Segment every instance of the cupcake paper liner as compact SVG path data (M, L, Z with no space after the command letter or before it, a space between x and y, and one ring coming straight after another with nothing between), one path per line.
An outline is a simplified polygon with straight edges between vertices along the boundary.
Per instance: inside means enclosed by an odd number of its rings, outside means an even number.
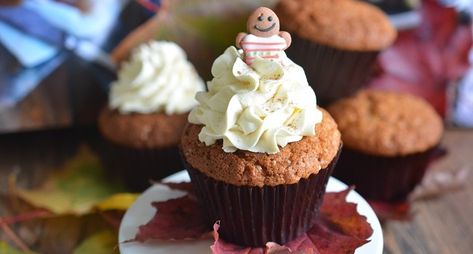
M117 177L123 180L126 185L133 191L142 192L150 186L150 180L158 180L177 172L184 168L180 158L179 151L177 146L157 149L139 149L127 147L122 145L118 145L109 141L105 140L100 153L102 161L107 172L113 177Z
M310 85L316 93L319 105L325 106L336 100L353 94L364 85L372 73L379 51L356 51L342 50L319 44L293 35L293 41L291 46L286 50L288 57L292 59L295 63L302 66L305 72Z
M244 246L262 247L268 242L275 242L282 244L296 238L307 231L313 224L313 220L317 215L325 193L326 185L338 158L338 154L327 167L305 179L301 179L298 183L259 187L245 186L237 186L216 180L187 165L187 169L198 197L208 217L209 226L213 225L216 221L220 221L221 226L219 232L223 239Z
M405 156L389 157L376 156L362 153L344 147L333 176L350 185L355 185L356 191L369 200L374 201L380 201L392 203L402 202L406 201L407 197L422 180L430 162L440 157L443 150L439 147L435 147L423 152Z

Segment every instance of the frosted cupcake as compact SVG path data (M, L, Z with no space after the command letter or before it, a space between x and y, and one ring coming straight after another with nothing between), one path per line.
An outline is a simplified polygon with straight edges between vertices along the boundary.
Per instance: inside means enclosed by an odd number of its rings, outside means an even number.
M108 107L104 108L99 117L98 127L107 141L107 148L103 157L105 165L114 172L124 176L134 190L142 190L149 186L149 179L159 179L182 169L177 147L183 130L187 122L188 113L197 103L194 97L197 92L204 90L204 84L192 65L186 58L185 52L175 43L162 41L152 41L139 46L134 50L128 62L124 63L118 74L118 80L112 83Z
M290 35L279 32L277 16L268 8L259 8L249 17L248 30L252 34L242 34L237 37L237 44L245 50L230 47L216 59L212 67L213 78L208 84L208 92L199 92L196 97L200 104L190 112L189 119L190 123L184 132L181 142L182 155L201 203L207 213L209 226L219 219L221 224L219 233L225 240L245 246L262 246L268 241L284 243L304 233L311 226L321 204L328 179L336 162L341 143L340 134L334 121L326 111L317 107L315 94L308 84L303 69L288 58L283 51L290 43ZM277 43L281 48L270 51L244 45L262 45L266 43ZM254 28L261 29L262 33L258 33Z

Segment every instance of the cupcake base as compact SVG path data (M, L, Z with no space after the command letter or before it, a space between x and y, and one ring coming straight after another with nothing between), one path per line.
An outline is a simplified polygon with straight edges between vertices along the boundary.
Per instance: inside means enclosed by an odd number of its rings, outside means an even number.
M371 75L379 51L354 51L338 49L312 42L294 35L292 44L286 51L287 55L297 64L303 67L310 85L316 93L319 106L325 106L336 100L353 94L363 86Z
M152 180L158 180L177 172L184 168L180 158L179 151L177 146L155 149L141 149L131 148L115 144L109 141L104 141L101 157L102 161L107 172L113 177L121 178L131 191L141 192L149 188Z
M313 225L313 221L319 213L319 208L322 203L326 185L338 158L338 154L327 168L323 169L306 179L301 179L298 183L283 185L258 187L246 186L237 186L216 180L187 165L187 169L198 197L208 217L209 226L213 225L216 221L220 221L219 235L227 241L244 246L258 247L263 246L268 242L283 244L303 234Z
M386 157L370 155L358 152L348 148L344 148L334 173L335 177L349 185L355 185L356 191L366 198L373 201L382 201L391 203L404 202L417 185L421 182L430 162L438 157L442 150L438 146L424 152L406 156L390 157Z

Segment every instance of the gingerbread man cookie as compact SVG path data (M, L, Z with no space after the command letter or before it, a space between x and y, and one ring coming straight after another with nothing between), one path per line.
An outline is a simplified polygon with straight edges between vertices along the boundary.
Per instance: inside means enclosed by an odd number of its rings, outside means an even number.
M275 13L271 9L264 7L258 7L249 17L247 23L247 33L239 33L236 39L236 46L243 49L245 57L245 62L250 66L256 57L278 61L280 58L280 53L290 46L291 42L291 37L289 33L284 31L280 31L280 26L279 19Z

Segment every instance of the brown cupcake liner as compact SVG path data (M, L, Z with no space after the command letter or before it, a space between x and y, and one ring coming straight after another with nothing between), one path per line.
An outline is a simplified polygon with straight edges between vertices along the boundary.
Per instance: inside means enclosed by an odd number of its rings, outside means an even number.
M220 221L219 235L226 240L244 246L263 246L268 242L274 242L282 244L294 239L304 233L313 225L313 221L319 212L325 192L326 185L338 158L338 154L327 168L321 170L306 179L301 179L298 183L273 186L256 187L248 186L237 186L216 180L187 165L187 169L198 197L208 217L209 226L213 225L216 221Z
M302 66L306 74L309 84L314 90L317 96L318 105L325 106L336 100L353 94L366 84L366 82L370 76L372 74L379 51L354 51L338 49L313 42L293 35L293 41L291 46L286 51L287 55L297 64Z
M159 180L185 168L180 158L179 151L177 146L155 149L138 149L116 144L105 139L99 153L104 167L111 177L119 178L133 191L142 192L151 185L150 180Z
M441 148L435 147L423 152L405 156L387 157L365 154L345 147L342 152L338 163L333 175L335 177L349 185L355 185L355 190L370 201L380 201L390 203L398 203L405 202L409 195L422 180L430 162L442 156L446 152Z

